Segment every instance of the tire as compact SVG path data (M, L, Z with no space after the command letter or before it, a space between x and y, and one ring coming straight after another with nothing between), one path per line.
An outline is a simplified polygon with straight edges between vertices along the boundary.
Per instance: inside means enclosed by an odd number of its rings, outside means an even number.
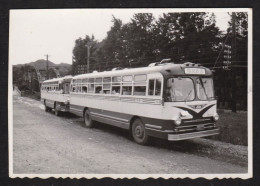
M56 116L60 116L60 111L58 109L57 111L56 104L54 110Z
M92 120L90 113L91 112L87 109L84 113L84 122L86 127L88 128L92 128L94 126L95 122L95 121Z
M47 107L45 101L44 103L44 108L45 112L48 112L49 111L49 107Z
M144 124L141 119L135 119L132 125L132 137L134 138L135 142L141 145L145 145L149 143L150 137L147 135Z

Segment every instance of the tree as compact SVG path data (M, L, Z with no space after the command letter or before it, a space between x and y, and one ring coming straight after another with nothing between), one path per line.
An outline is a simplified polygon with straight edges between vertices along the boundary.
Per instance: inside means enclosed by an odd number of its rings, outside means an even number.
M159 18L156 25L157 25L156 31L157 39L157 50L159 50L162 57L164 55L171 58L177 62L185 61L189 61L201 63L210 63L213 57L217 55L215 48L218 44L220 40L219 35L219 30L215 24L215 15L207 13L168 13Z
M73 49L73 60L74 60L76 64L85 64L87 63L88 53L88 45L90 48L90 57L89 55L90 60L90 64L92 64L96 65L96 59L94 58L94 54L97 48L98 42L96 41L94 36L90 37L91 36L86 35L85 39L80 38L75 41L75 45Z

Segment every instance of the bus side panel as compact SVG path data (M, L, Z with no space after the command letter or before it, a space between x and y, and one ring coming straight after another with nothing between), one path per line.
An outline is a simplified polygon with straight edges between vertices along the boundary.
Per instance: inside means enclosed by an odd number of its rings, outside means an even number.
M81 117L83 117L83 115L84 107L79 105L70 104L70 109L69 107L70 112Z
M129 129L129 125L131 117L131 115L127 114L119 113L105 110L92 108L89 108L92 119L100 122L108 124L122 128L127 129Z

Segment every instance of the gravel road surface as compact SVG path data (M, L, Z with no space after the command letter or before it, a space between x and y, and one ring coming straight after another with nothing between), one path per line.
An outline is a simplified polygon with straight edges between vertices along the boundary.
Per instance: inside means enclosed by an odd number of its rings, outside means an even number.
M142 146L135 143L128 135L128 131L100 123L97 124L95 128L89 129L84 127L83 119L72 114L64 115L58 117L49 112L45 112L40 102L14 94L13 99L13 173L18 174L118 174L184 174L189 173L194 174L223 173L247 173L247 163L235 159L218 156L211 155L211 150L214 151L209 144L211 140L203 140L203 144L195 140L188 140L180 142L170 142L163 140L155 139L150 146Z

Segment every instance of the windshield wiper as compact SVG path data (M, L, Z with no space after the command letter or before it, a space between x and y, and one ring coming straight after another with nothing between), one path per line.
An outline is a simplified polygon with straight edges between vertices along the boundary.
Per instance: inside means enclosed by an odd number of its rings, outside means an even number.
M207 98L208 101L209 98L207 94L205 89L204 84L201 78L199 78L200 81L203 89Z
M191 89L188 94L186 98L185 97L185 102L186 102L191 93L193 89Z

